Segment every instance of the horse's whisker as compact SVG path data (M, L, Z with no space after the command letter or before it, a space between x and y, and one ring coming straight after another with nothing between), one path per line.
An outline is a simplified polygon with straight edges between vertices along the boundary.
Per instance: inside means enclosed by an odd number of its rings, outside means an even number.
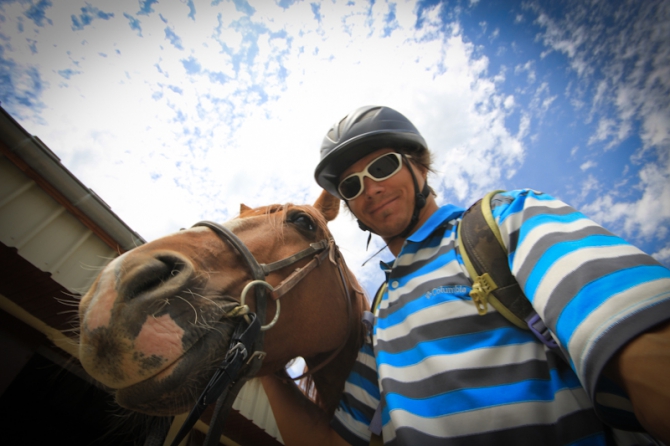
M80 302L72 300L68 299L63 299L55 297L54 298L55 300L62 305L66 306L77 307L78 309L79 303Z
M188 293L193 297L202 299L209 302L218 307L222 307L223 303L216 302L216 301L211 298L201 294L195 292L190 289L188 289L183 291Z
M195 315L194 325L197 324L198 318L198 314L196 308L186 299L178 295L175 296L175 297L187 303L192 308Z

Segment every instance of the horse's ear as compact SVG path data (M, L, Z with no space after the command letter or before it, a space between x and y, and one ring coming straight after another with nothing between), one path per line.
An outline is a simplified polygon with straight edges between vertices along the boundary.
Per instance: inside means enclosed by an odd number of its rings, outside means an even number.
M327 221L331 221L336 218L339 212L340 204L340 199L336 197L324 190L320 196L314 204L314 207L322 213Z
M251 210L252 209L248 206L242 203L240 205L240 214L244 213L243 212Z

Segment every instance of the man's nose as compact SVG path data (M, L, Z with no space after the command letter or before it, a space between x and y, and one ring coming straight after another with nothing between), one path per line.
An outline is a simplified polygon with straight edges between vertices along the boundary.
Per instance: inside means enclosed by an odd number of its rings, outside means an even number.
M372 179L368 177L364 177L363 180L364 190L364 194L370 196L380 193L384 188L383 181L379 182Z

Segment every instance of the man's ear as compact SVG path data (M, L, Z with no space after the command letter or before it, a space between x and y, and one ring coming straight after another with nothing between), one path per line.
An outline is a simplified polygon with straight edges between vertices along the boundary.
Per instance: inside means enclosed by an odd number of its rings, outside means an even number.
M416 169L425 180L427 180L428 170L425 166L411 159L410 161Z

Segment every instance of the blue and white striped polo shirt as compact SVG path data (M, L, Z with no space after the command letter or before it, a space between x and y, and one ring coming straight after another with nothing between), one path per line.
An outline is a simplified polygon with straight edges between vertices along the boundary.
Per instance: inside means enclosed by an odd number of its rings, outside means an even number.
M472 284L458 251L457 229L463 210L449 205L441 208L406 241L388 276L388 290L381 301L373 332L374 354L371 345L364 346L345 388L345 393L331 426L352 444L368 445L370 436L368 426L381 398L384 444L418 444L422 446L459 444L608 444L607 435L595 412L619 428L639 427L622 392L600 375L603 366L620 347L640 333L670 318L670 271L638 249L610 233L564 203L544 194L526 190L498 194L493 201L493 212L509 254L509 265L529 300L554 334L570 361L570 365L526 331L515 327L489 306L487 315L480 316L468 294Z

